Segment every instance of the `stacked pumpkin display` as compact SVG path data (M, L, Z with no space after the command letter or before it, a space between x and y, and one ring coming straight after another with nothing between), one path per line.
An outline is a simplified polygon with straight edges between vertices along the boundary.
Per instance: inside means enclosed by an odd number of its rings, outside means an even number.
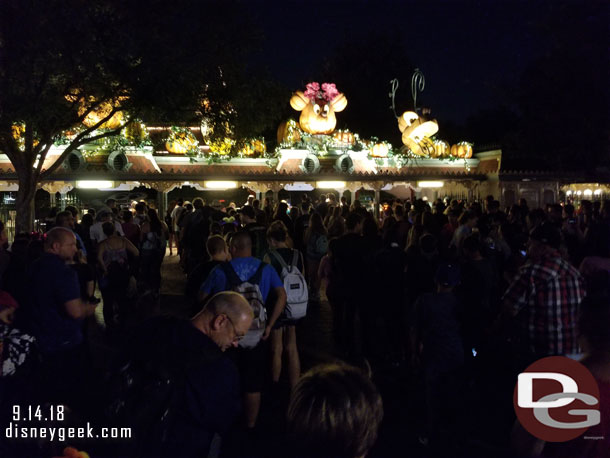
M184 154L198 152L198 147L199 143L193 134L189 129L172 128L171 132L165 144L166 150L171 153L178 154Z

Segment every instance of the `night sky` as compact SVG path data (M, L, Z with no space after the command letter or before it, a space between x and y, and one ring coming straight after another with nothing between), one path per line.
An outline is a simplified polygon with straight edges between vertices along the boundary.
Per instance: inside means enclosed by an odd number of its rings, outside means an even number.
M548 52L553 43L551 38L541 31L541 26L557 6L557 2L524 1L519 2L495 1L475 1L394 2L368 1L284 2L280 4L254 3L251 11L262 26L266 37L263 53L259 57L277 79L292 90L300 89L321 64L324 57L332 54L334 43L340 43L356 35L382 30L398 30L407 50L409 60L423 71L426 81L426 87L421 99L432 108L434 116L459 124L470 115L484 109L505 105L511 107L511 95L523 72L532 61ZM401 81L401 90L410 93L410 75L395 75ZM580 1L585 7L592 2Z

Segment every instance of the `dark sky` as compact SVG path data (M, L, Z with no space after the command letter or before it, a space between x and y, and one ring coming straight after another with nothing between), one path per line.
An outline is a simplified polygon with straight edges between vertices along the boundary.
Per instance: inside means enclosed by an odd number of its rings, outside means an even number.
M432 108L434 116L460 124L470 115L486 108L491 108L511 101L511 94L523 71L530 62L547 52L551 44L549 38L540 33L540 24L545 21L553 7L553 2L527 1L480 0L475 2L455 1L405 1L339 1L311 2L253 3L253 10L265 32L266 40L261 60L279 80L292 90L300 89L323 59L332 54L334 45L359 34L367 34L374 30L398 30L407 50L409 60L423 71L427 82L421 99ZM395 75L401 81L401 90L410 92L410 75Z

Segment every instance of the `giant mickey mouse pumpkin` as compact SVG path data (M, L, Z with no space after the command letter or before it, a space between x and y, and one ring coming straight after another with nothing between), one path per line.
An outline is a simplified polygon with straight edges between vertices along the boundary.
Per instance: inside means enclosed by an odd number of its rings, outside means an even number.
M336 126L336 120L335 113L344 110L347 105L347 100L344 94L338 92L335 85L331 83L324 83L320 86L317 82L307 84L305 92L299 91L295 92L290 101L291 107L300 112L299 124L302 130L311 134L329 134L333 132Z

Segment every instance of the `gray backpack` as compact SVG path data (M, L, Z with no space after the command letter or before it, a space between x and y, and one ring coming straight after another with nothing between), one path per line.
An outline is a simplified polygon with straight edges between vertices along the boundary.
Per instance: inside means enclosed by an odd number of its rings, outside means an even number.
M284 314L288 320L297 320L304 317L306 314L308 302L308 289L305 279L297 267L299 252L293 249L293 258L291 264L287 265L281 255L275 251L268 252L281 264L282 270L280 275L283 282L287 297L287 301Z

